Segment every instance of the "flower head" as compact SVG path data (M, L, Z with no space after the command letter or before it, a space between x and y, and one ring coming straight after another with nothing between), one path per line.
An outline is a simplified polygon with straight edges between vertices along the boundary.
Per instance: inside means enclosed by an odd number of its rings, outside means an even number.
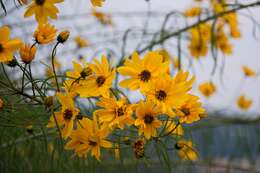
M57 40L59 43L63 43L67 41L69 37L70 33L70 32L66 30L64 31L63 31L58 35Z
M77 36L77 38L76 36L74 40L78 48L81 48L89 46L89 45L88 41L79 36Z
M79 156L85 156L89 151L93 157L94 155L97 160L100 160L101 153L100 149L101 147L108 148L112 147L111 143L105 139L109 134L109 130L107 128L98 126L96 119L92 120L85 118L81 119L83 120L79 120L77 130L73 131L71 135L70 136L71 140L66 144L65 149L71 150L75 150L75 153Z
M206 81L208 82L205 82L199 85L199 90L204 96L208 98L209 97L215 93L216 92L216 88L214 84L210 81Z
M0 58L0 62L7 62L12 60L13 58L13 53L17 50L22 46L22 41L19 39L11 39L10 41L10 31L8 27L6 26L4 26L0 28Z
M187 17L195 17L200 15L202 11L203 10L199 7L193 7L185 11L184 15Z
M122 129L126 126L124 125L130 125L134 123L134 119L132 117L133 108L134 106L130 104L128 104L126 99L114 100L116 99L110 98L101 98L101 101L97 102L96 105L103 108L95 111L95 114L98 118L100 122L100 123L104 123L109 125L110 128L118 127L118 128Z
M25 64L30 64L31 62L35 57L35 56L37 49L35 45L32 46L28 44L24 44L20 49L19 54L20 52L20 56L22 60Z
M24 17L29 17L33 15L35 15L35 17L36 19L39 24L43 24L48 22L48 17L49 17L53 19L57 19L57 14L59 11L55 5L55 4L63 2L65 0L33 0L31 4L28 7L25 13L24 12Z
M98 11L97 10L93 8L92 10L92 14L101 24L106 25L113 25L113 22L111 16L102 12Z
M256 76L256 72L252 69L249 67L244 65L242 68L243 72L246 77L255 77Z
M129 76L131 77L120 82L120 86L128 88L132 90L135 90L140 88L142 90L146 89L150 81L153 81L159 77L163 74L167 72L168 68L169 62L163 62L163 57L157 52L148 52L142 60L139 55L137 53L133 53L132 55L132 59L126 59L126 60L123 67L119 67L118 70L119 73L125 76Z
M55 40L57 30L53 25L49 24L43 24L39 25L37 29L34 33L34 37L36 42L39 44L47 44Z
M162 122L157 118L161 113L160 109L152 102L144 102L142 101L137 105L136 110L136 114L137 118L135 121L135 126L138 126L139 128L139 134L141 134L143 133L146 139L150 139L152 137L156 137L157 135L157 128L159 128L162 124Z
M178 154L181 159L185 160L189 160L193 161L197 160L198 156L198 155L194 148L193 147L192 141L191 141L182 140L178 141L175 145L176 150L178 150Z
M79 109L76 108L74 104L73 98L68 94L66 94L56 93L58 100L59 101L61 105L61 109L59 112L55 112L53 116L51 116L50 120L47 126L48 128L57 126L56 125L56 121L58 125L62 127L62 137L66 139L71 133L73 129L74 121L76 117L79 113Z
M109 63L106 57L102 55L102 59L101 63L97 60L95 58L94 62L96 63L88 65L93 72L93 74L86 80L82 81L82 84L77 90L81 97L95 97L102 96L108 98L109 96L109 91L112 85L113 80L115 76L115 69L111 70L110 67Z
M252 100L247 98L243 95L241 95L237 100L237 105L240 109L244 110L248 110L252 105L253 101Z
M103 4L105 0L91 0L92 5L96 7L102 7Z
M206 110L202 108L202 103L198 101L199 99L199 97L191 95L190 94L189 98L180 108L176 109L176 113L178 117L179 116L181 124L182 123L186 123L190 124L201 119L201 118L202 113L204 118L205 111Z

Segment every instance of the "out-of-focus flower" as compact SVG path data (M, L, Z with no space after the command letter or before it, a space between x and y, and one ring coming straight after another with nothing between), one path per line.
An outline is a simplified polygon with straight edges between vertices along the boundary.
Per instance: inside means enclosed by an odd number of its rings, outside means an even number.
M4 102L0 97L0 111L3 110L4 106Z
M48 17L52 18L53 19L57 19L57 13L59 13L59 11L57 7L55 5L56 3L60 3L64 1L65 0L33 0L29 6L28 7L25 13L24 12L24 17L29 17L33 15L35 15L35 18L39 24L43 24L48 22Z
M124 65L124 66L118 68L118 72L123 75L126 76L130 76L130 78L124 80L119 83L120 86L131 89L131 90L135 90L140 88L142 90L146 89L150 81L153 81L158 78L163 74L165 73L166 74L169 64L169 62L163 62L163 57L157 52L148 52L142 60L139 55L137 53L133 53L131 57L131 61L130 59L126 59Z
M240 109L244 110L248 110L252 105L253 101L252 100L247 98L243 95L241 95L237 100L237 105Z
M43 24L39 25L35 32L34 31L34 35L35 41L39 44L47 44L55 40L57 29L53 25L46 23L48 24Z
M185 11L184 15L187 17L195 17L200 15L202 11L201 7L193 7Z
M124 129L126 125L131 125L134 123L134 119L132 118L133 106L135 105L128 104L126 99L114 100L116 99L110 98L101 98L101 100L100 101L96 103L96 105L103 108L104 109L100 109L96 110L94 114L97 116L100 122L101 123L108 124L108 126L112 129L117 127L121 129Z
M245 65L243 66L242 67L243 72L246 77L255 77L256 76L256 72L252 69L249 67Z
M105 1L106 0L91 0L92 5L95 7L102 7L102 6Z
M181 140L179 141L175 144L175 148L178 150L178 154L181 159L185 160L189 160L194 161L198 159L198 155L194 148L193 147L192 141Z
M206 81L208 82L205 82L199 85L199 90L201 93L202 94L206 97L210 97L212 95L216 92L216 88L214 84L210 81Z
M135 121L135 127L136 125L139 129L138 131L140 135L143 133L146 139L150 139L152 137L156 137L157 135L157 130L162 124L162 122L157 118L161 113L160 108L159 108L152 102L144 102L142 101L137 105L136 110L136 115L137 119Z
M20 49L19 53L20 53L21 60L26 64L30 64L35 57L35 56L37 49L35 45L24 44Z
M167 134L172 135L183 136L184 134L184 130L181 124L180 123L176 124L174 121L170 121L168 122L167 122L165 131L166 131Z
M190 94L189 98L180 108L176 109L176 113L179 118L181 123L186 123L190 124L201 119L201 116L199 115L205 114L205 110L206 109L202 108L202 104L203 103L199 102L199 97L191 95Z
M139 139L135 141L133 145L135 155L137 159L143 158L145 153L144 144L144 140L143 139Z
M113 23L111 16L102 12L98 11L94 8L92 10L92 14L101 24L106 25L111 25L112 27Z
M89 46L89 42L86 40L79 36L77 36L77 38L76 36L74 40L78 48L88 47Z
M19 49L22 45L22 41L20 39L16 38L17 39L11 39L10 41L10 31L8 27L6 26L4 26L0 28L0 62L7 62L12 60L13 59L13 55L15 51Z

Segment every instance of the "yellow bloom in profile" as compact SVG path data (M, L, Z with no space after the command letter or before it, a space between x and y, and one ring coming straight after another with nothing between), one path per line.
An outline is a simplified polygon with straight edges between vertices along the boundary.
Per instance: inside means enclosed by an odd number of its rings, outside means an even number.
M74 38L74 40L78 48L88 47L89 46L89 42L85 39L81 38L83 37L77 36Z
M91 75L92 75L93 72L88 63L83 60L82 61L82 65L79 63L75 61L71 62L73 63L73 71L70 71L66 72L66 76L69 78L76 79L82 79L84 80Z
M113 25L112 19L111 16L102 12L98 11L94 8L93 8L91 13L101 24L106 25Z
M33 15L35 15L35 18L39 24L43 24L48 22L48 17L52 18L53 19L57 19L57 13L59 13L59 11L55 4L63 2L65 0L33 0L31 4L28 7L25 13L24 12L24 17L29 17Z
M193 7L185 11L184 15L187 17L195 17L200 15L202 11L203 10L199 7Z
M183 136L184 134L184 130L181 124L179 123L177 124L173 121L168 121L166 125L166 126L165 130L166 134L172 135Z
M105 0L91 0L92 5L95 7L102 7L103 4Z
M193 147L192 141L181 140L179 141L175 144L176 151L177 150L178 150L178 154L181 159L185 160L189 160L194 161L198 159L198 154L194 148Z
M244 110L248 110L252 105L253 101L252 100L247 98L243 95L241 95L237 100L237 104L240 109Z
M115 69L110 69L110 66L108 61L106 57L102 55L102 59L101 63L97 60L95 58L94 62L96 62L94 64L90 64L89 67L92 69L93 73L88 79L89 80L82 81L82 86L80 86L77 90L77 91L80 95L80 97L95 97L102 96L108 98L109 98L110 89L112 85L113 80L115 76Z
M28 44L24 44L20 49L19 54L20 52L20 56L22 60L25 64L30 64L31 62L35 57L35 56L37 49L35 45L32 46Z
M205 111L205 110L206 109L202 108L202 104L203 103L199 102L199 97L191 95L190 94L189 98L180 108L176 109L176 113L179 118L180 123L185 123L190 124L201 119L201 116L202 114L204 118L205 116L204 117Z
M104 109L99 109L94 112L95 115L97 116L100 123L108 124L108 125L111 129L117 127L123 130L126 125L131 125L134 123L134 119L132 118L132 114L134 105L128 104L126 99L125 98L118 100L113 99L115 98L101 98L101 100L100 101L96 103L96 105L103 108Z
M194 77L189 80L188 79L189 74L190 73L181 71L177 73L177 74L173 79L169 76L165 76L158 79L150 83L148 89L144 91L144 95L146 95L148 99L155 103L162 109L162 112L167 114L170 116L176 115L175 114L172 109L175 109L179 107L187 100L188 96L187 92L192 88L192 84L195 78Z
M156 137L157 135L157 130L162 124L162 122L157 118L161 113L160 109L152 102L144 102L142 101L137 105L136 110L136 115L137 119L135 121L135 126L138 126L139 128L139 135L144 134L144 135L146 139L150 139L152 137Z
M216 88L214 84L210 81L207 81L199 85L199 90L201 93L202 94L206 97L210 97L212 95L216 92Z
M134 140L134 144L133 147L135 155L137 159L143 158L145 154L145 150L144 147L145 143L143 139L139 139L135 141Z
M118 72L122 75L126 76L130 76L130 78L123 80L118 84L122 87L128 88L132 90L140 89L143 90L147 88L149 82L154 80L158 78L163 74L166 73L169 65L169 62L163 62L163 57L157 52L148 52L142 60L139 55L135 52L136 53L133 53L131 57L133 59L126 59L123 67L118 67Z
M66 144L65 149L70 150L75 150L75 153L79 156L86 156L86 155L89 151L93 157L94 155L97 160L100 160L101 153L100 149L101 147L106 148L110 148L112 147L112 143L105 139L109 134L109 130L106 129L108 128L99 127L96 120L97 119L91 120L87 118L83 118L82 120L79 120L78 124L78 128L74 131L72 132L70 136L71 140Z
M17 50L22 46L22 42L21 40L16 38L17 39L11 39L10 41L10 31L8 27L6 26L4 26L0 28L0 62L7 62L12 60L13 58L13 53Z
M207 42L206 42L202 40L202 41L197 40L193 40L193 42L192 40L188 47L190 51L190 53L194 58L205 57L207 55L208 51L208 47Z
M228 37L224 31L224 25L222 24L220 24L217 29L216 38L216 47L220 49L221 50L223 54L230 55L233 53L232 45L229 41Z
M52 25L47 23L48 24L43 24L39 25L35 32L34 31L34 35L35 41L39 44L47 44L55 40L56 36L57 29Z
M79 112L79 109L76 108L74 104L73 98L70 95L66 94L57 93L56 95L62 107L60 112L55 112L54 115L52 115L48 124L47 125L48 128L55 127L56 125L55 117L58 125L62 128L61 133L62 131L62 137L66 139L71 133L73 129L73 127L74 121Z
M252 69L249 67L245 65L243 66L242 67L243 72L246 77L255 77L256 76L256 72Z

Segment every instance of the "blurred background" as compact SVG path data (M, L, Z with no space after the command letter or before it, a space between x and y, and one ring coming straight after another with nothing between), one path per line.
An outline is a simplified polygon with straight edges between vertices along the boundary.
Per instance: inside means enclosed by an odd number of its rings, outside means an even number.
M170 153L171 165L162 165L159 161L152 164L145 161L138 161L132 162L126 159L122 159L117 163L100 163L92 160L90 165L76 157L72 158L71 153L62 151L58 140L52 143L43 140L42 136L28 133L27 129L28 121L24 121L28 116L30 120L38 110L29 109L29 112L25 106L13 111L13 115L20 124L17 128L1 126L0 172L48 172L163 172L210 172L214 173L221 172L260 172L260 157L260 141L258 137L260 133L260 80L259 76L260 72L259 42L260 36L259 24L260 20L260 7L241 10L237 13L242 38L230 40L233 46L233 55L219 55L216 63L210 53L206 57L195 59L190 55L187 44L189 39L184 37L182 41L182 67L196 76L196 80L193 91L200 96L204 106L209 114L209 118L190 126L186 135L192 138L200 155L200 160L194 163L190 162L183 163L174 157L174 153ZM195 20L187 20L180 16L178 12L182 12L197 4L191 0L106 0L105 5L94 10L88 0L65 0L65 2L58 5L60 11L58 21L52 21L59 30L67 29L72 33L67 43L60 47L56 55L60 65L60 74L73 67L70 60L84 59L89 61L104 54L108 56L114 66L118 63L121 57L128 57L133 51L145 49L161 29L167 15L172 12L177 12L169 18L165 26L166 32L173 32L192 24ZM16 7L13 1L6 0L5 2L8 13L6 17L3 11L0 11L0 26L7 25L12 29L12 37L19 37L29 44L33 42L33 33L37 25L33 18L24 19L23 14L26 8L22 6ZM46 73L46 66L49 62L50 51L53 44L39 49L37 56L37 60L33 62L33 74L38 77ZM166 49L173 58L178 56L178 37L173 37L163 43L156 45L152 49ZM205 81L212 81L216 86L216 93L209 98L204 97L198 90L198 86ZM252 106L247 110L241 110L237 104L237 100L240 95L245 95L252 100ZM256 72L255 78L246 78L242 68L245 64ZM124 91L129 94L131 101L136 101L142 96L136 92ZM106 22L102 21L94 15L95 12L101 12L109 16ZM230 4L234 3L249 4L257 0L234 1L230 0ZM8 69L14 78L19 80L16 69ZM85 40L85 45L79 48L77 38ZM203 1L201 5L207 7L209 1ZM1 119L7 119L0 111ZM23 140L28 138L34 140ZM107 164L111 164L108 169ZM212 73L215 66L216 70Z

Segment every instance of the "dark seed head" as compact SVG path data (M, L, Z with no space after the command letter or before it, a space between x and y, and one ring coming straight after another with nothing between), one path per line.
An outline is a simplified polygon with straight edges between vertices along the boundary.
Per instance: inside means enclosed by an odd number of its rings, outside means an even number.
M154 121L154 117L151 115L147 114L146 116L145 114L144 120L145 124L150 124Z
M158 91L157 91L155 95L158 100L162 101L166 99L167 95L165 91L161 90L160 90Z
M124 114L124 109L121 107L117 109L117 115L119 116L123 116Z
M183 146L177 143L175 145L175 149L178 150L182 149L183 147Z
M185 115L186 116L190 115L190 110L187 108L182 108L181 110Z
M90 146L96 146L97 144L97 142L89 140L88 143Z
M1 54L4 50L3 46L2 45L1 43L0 46L0 52Z
M106 80L104 76L99 76L96 80L96 82L99 88L101 86L105 83L105 79Z
M149 81L151 77L151 73L147 70L143 70L139 75L140 79L144 82L148 82Z
M35 3L38 5L43 5L45 2L45 0L35 0Z
M67 109L64 111L64 119L66 120L70 120L72 118L73 114L73 112L71 110Z

